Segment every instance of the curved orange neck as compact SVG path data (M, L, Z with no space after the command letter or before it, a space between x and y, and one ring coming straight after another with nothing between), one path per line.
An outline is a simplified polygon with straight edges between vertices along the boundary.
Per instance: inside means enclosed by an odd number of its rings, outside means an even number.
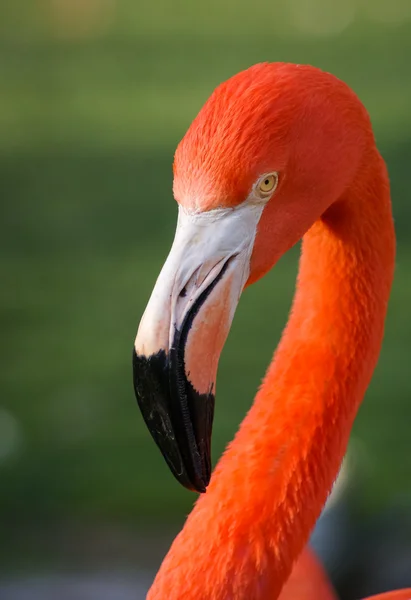
M289 321L274 358L252 408L242 424L238 433L217 466L206 494L200 497L183 530L176 539L160 570L149 594L148 599L225 600L277 598L319 515L337 474L346 449L352 424L371 377L379 354L394 266L395 243L388 183L384 162L373 147L364 160L359 176L348 193L331 207L304 237L296 294Z

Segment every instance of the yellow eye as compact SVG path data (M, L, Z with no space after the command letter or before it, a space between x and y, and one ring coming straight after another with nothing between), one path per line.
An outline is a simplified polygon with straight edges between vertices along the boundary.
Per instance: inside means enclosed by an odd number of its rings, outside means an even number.
M265 194L272 193L276 187L278 182L278 175L277 173L273 173L265 176L261 179L259 184L258 187L259 192L265 195Z

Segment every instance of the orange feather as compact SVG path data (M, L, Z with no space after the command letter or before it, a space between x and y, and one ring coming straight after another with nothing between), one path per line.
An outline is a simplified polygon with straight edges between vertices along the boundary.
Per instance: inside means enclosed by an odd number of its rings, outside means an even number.
M388 300L393 277L395 244L388 179L385 164L376 148L368 114L353 92L338 79L311 67L277 63L257 65L233 77L218 87L200 112L177 149L174 165L174 194L180 204L190 210L202 211L239 205L260 173L278 170L281 184L262 214L253 251L249 284L265 274L283 253L304 235L296 292L288 324L252 407L215 470L206 494L201 496L165 559L148 596L149 600L241 600L331 598L335 597L314 557L305 550L280 597L283 587L323 507L345 453L353 421L373 373L381 347ZM398 593L383 599L408 599L411 592Z
M408 589L392 591L377 595L368 598L367 600L411 600L411 588Z
M322 567L313 553L306 547L294 566L293 570L280 595L278 600L337 600L337 596L332 588Z

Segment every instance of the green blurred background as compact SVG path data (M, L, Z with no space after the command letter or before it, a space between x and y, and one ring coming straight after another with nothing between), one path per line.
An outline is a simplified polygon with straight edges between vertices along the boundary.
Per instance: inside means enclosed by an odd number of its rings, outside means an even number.
M0 550L4 571L65 563L65 556L101 556L101 547L114 549L112 554L130 556L129 540L139 540L141 551L130 542L136 563L162 552L188 512L195 498L174 481L142 422L132 391L131 351L138 323L172 240L177 217L171 189L173 152L191 121L216 85L236 72L260 61L284 61L314 64L346 80L370 111L380 149L389 166L398 239L397 268L381 360L354 428L353 507L363 517L378 514L400 498L403 506L411 506L411 317L411 209L409 187L411 156L411 3L407 0L312 0L194 1L36 0L0 3L0 173L2 204L0 247L1 282L0 315L2 326L0 420ZM213 451L215 462L249 407L287 317L295 280L298 252L297 247L262 281L244 294L220 364Z

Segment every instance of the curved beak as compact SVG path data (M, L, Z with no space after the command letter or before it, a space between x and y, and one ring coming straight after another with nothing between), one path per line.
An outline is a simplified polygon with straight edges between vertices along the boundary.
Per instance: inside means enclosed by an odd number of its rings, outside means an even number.
M263 206L245 203L233 209L218 209L203 213L189 214L180 206L176 233L172 248L157 281L139 327L133 353L134 389L145 422L175 477L188 489L204 493L211 477L211 438L214 409L215 383L219 357L228 334L239 298L249 276L250 262L257 226Z

